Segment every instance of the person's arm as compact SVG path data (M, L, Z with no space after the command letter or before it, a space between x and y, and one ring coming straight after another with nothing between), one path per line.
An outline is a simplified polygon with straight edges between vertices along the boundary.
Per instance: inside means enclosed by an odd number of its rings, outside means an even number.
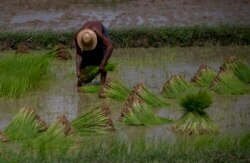
M104 46L106 46L107 49L105 54L104 55L103 59L99 67L100 71L104 71L105 66L107 63L107 62L109 59L113 51L113 46L110 40L106 36L105 37L101 31L94 27L91 29L94 30L96 32L97 36L98 36L102 39Z
M77 77L81 76L80 75L80 71L82 60L82 56L79 54L81 54L81 50L75 38L76 52L75 60L76 62L76 69Z

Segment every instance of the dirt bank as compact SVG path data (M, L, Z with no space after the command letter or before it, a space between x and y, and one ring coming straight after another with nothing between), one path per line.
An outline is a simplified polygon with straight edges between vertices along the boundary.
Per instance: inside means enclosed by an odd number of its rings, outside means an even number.
M87 20L100 20L107 26L112 28L119 27L127 27L141 25L167 26L178 25L191 25L204 24L208 25L221 24L250 24L250 1L246 0L189 0L191 1L181 0L176 1L174 0L109 0L104 1L96 0L87 0L83 1L77 0L67 0L59 1L51 0L31 1L19 0L5 1L1 0L0 7L0 30L42 30L46 29L61 30L74 30L78 28Z

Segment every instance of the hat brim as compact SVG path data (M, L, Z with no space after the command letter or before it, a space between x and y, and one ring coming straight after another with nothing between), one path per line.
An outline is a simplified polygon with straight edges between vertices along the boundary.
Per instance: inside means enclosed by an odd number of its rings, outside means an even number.
M95 32L93 30L89 29L84 29L80 31L77 35L77 42L79 46L82 51L88 51L92 50L96 47L97 43L97 36ZM92 44L90 45L84 44L83 39L83 37L85 33L87 33L91 36L92 42Z

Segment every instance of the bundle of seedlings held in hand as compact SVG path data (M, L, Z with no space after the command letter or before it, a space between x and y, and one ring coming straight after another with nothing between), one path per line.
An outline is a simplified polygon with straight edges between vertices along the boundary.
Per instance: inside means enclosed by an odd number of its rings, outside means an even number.
M203 64L199 67L199 68L196 74L195 75L191 80L191 82L195 83L198 86L202 87L206 87L208 88L211 84L215 77L216 77L217 73L208 66Z
M160 96L158 96L149 91L142 83L140 83L136 84L133 88L133 92L137 94L142 100L150 106L154 108L157 107L167 107L171 104L169 103L165 100L165 99Z
M146 103L138 96L136 92L133 91L128 98L126 102L125 106L122 111L120 120L127 125L132 126L140 126L155 125L168 123L172 122L172 121L166 118L162 118L155 115L150 106Z
M51 57L56 57L64 60L68 60L72 58L70 53L66 46L62 44L59 44L57 45L47 54Z
M81 82L86 84L87 83L91 82L95 77L96 79L96 76L100 73L99 68L98 66L89 66L87 67L82 70L79 78ZM105 67L105 71L113 71L115 68L115 64L110 63L106 63L108 64Z
M4 132L4 133L8 138L8 139L16 141L20 140L24 140L36 137L38 134L38 133L47 129L47 127L46 123L42 120L40 118L36 113L34 109L22 108L19 112L5 129Z
M123 84L123 83L116 79L112 77L113 78L109 77L106 80L106 81L105 85L101 88L103 93L103 96L106 97L113 99L117 101L125 101L128 97L131 92L131 90Z
M206 91L202 90L201 91L190 93L181 98L180 104L183 108L183 112L184 112L183 116L178 120L175 123L172 129L176 133L191 135L192 134L203 134L207 133L211 134L213 133L217 133L218 129L217 125L211 120L205 110L207 108L212 104L212 98L210 94Z
M194 86L189 82L184 79L185 78L179 75L174 75L165 83L161 92L162 95L169 98L179 98L189 92L192 92L194 90Z
M32 153L35 155L42 157L49 155L57 155L61 156L67 152L72 145L73 143L73 135L74 131L69 122L64 115L58 117L57 118L56 122L52 123L49 127L45 132L43 132L33 139L32 139L25 144L27 146L25 146L27 151Z
M246 65L243 61L236 57L231 57L233 56L229 57L225 63L220 67L223 69L228 70L232 70L232 72L233 72L235 76L237 76L239 80L245 83L250 83L250 67Z
M100 106L100 107L93 108L92 110L75 119L71 122L73 128L81 135L90 135L101 134L105 133L109 131L114 131L115 129L113 125L113 123L110 117L110 111L108 107L104 106Z
M234 94L232 95L242 94L246 93L250 91L249 87L244 83L239 80L234 74L231 70L226 70L222 68L221 67L220 71L212 83L210 88L216 92L216 93L221 94Z

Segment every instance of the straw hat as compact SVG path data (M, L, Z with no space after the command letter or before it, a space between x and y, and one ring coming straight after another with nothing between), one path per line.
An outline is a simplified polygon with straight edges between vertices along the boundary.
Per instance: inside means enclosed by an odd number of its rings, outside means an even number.
M95 32L93 30L89 29L84 29L80 31L77 35L77 42L82 51L87 51L92 50L96 47L97 43L97 36Z

